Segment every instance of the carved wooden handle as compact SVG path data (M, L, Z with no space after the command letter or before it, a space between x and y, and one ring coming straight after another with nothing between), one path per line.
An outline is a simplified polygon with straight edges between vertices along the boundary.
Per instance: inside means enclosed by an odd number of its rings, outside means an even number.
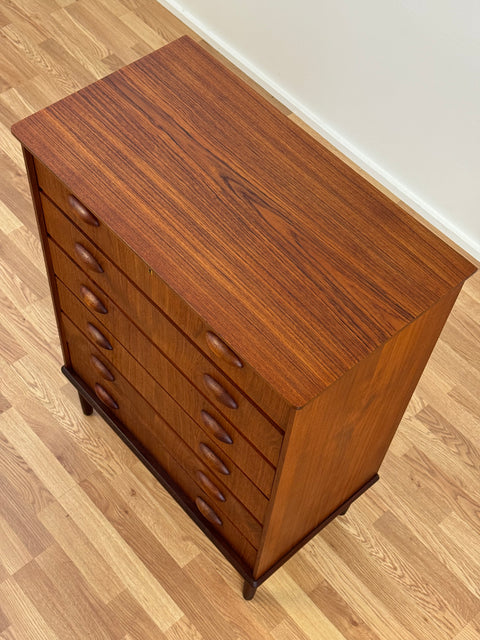
M223 428L219 423L211 414L204 410L201 410L201 417L202 421L206 427L210 430L213 436L220 441L227 444L231 444L234 442L230 436Z
M115 379L114 375L111 372L106 366L98 357L91 353L90 359L94 367L99 374L105 379L109 381L114 381Z
M230 471L223 462L205 443L201 442L199 445L199 450L207 464L213 469L220 473L224 475L229 475Z
M117 410L119 407L118 403L114 399L100 384L96 383L94 389L96 394L101 401L106 405L112 409Z
M209 477L205 475L201 470L197 470L195 474L198 482L201 487L209 495L213 498L221 502L225 502L226 499L224 495L220 490Z
M74 246L75 252L78 258L83 265L88 269L95 272L99 273L103 273L103 269L93 255L80 243L76 242Z
M209 521L213 524L220 526L224 525L223 524L222 520L208 504L201 498L197 497L195 500L195 504L202 515Z
M216 335L212 332L208 331L206 334L206 340L209 347L214 354L222 359L229 364L236 367L241 368L243 367L243 363L235 353Z
M104 349L108 350L112 350L113 348L107 338L103 335L99 329L98 329L92 324L88 322L86 328L93 341L99 346Z
M108 311L102 301L89 289L85 286L81 284L80 291L80 296L84 304L91 310L97 313L106 314Z
M99 222L97 218L74 196L71 193L68 197L68 202L74 212L78 217L82 221L87 224L97 227L99 226Z
M229 408L234 409L238 409L238 404L230 394L223 388L219 382L218 382L208 374L204 374L203 379L205 385L208 390L214 395L217 400Z

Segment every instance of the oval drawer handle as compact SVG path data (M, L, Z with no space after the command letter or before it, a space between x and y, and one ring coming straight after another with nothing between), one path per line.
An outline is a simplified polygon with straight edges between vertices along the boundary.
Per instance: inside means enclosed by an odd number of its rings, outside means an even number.
M99 384L95 383L94 389L97 396L103 403L112 409L117 410L119 409L119 405L109 393Z
M222 386L222 385L209 375L204 373L203 380L205 385L207 389L214 395L217 400L229 408L234 409L238 409L238 404L234 399Z
M105 379L109 381L114 381L115 377L107 367L98 357L91 353L90 359L94 367L99 374Z
M213 436L220 441L227 444L231 444L234 442L230 436L223 428L214 417L205 410L201 410L201 417L202 421L206 427L210 430Z
M80 295L83 302L89 309L97 313L106 314L108 311L102 301L89 289L85 286L81 284L80 291Z
M87 324L87 331L95 343L102 348L108 350L112 350L113 348L107 338L103 335L99 329L89 322Z
M80 243L76 242L74 246L75 252L81 263L88 269L95 272L99 273L103 273L103 269L101 266L91 253Z
M81 221L92 226L99 227L99 222L97 218L74 196L71 193L68 197L68 202L71 207L75 213Z
M226 362L231 365L239 368L243 368L243 363L239 358L217 335L212 332L208 331L206 334L206 340L209 347L212 352L217 356L221 358Z
M213 498L221 502L225 502L226 499L224 495L220 490L209 477L205 475L201 470L197 470L195 474L198 482L203 490Z
M221 519L211 507L201 498L197 497L195 500L195 504L202 515L209 521L213 524L220 526L224 525Z
M214 470L224 475L229 475L230 471L223 462L205 443L201 442L199 445L200 452L208 465Z

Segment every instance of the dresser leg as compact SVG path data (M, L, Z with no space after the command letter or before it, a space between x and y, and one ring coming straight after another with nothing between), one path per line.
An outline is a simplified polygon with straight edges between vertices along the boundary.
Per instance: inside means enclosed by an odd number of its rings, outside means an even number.
M345 509L338 514L339 516L343 516L348 512L350 505L348 505Z
M253 586L247 581L244 582L243 591L243 596L245 600L252 600L256 592L257 588Z
M93 409L91 405L87 402L83 396L79 393L79 398L83 414L87 416L91 415L93 413Z

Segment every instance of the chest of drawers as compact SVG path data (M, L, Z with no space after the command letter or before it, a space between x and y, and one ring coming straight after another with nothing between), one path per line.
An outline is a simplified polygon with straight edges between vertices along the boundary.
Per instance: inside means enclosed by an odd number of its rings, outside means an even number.
M65 364L62 370L79 392L85 414L95 408L124 439L245 578L244 597L251 598L258 586L300 547L372 485L401 418L464 280L474 272L474 267L226 70L187 36L14 125L13 132L22 143L48 271Z

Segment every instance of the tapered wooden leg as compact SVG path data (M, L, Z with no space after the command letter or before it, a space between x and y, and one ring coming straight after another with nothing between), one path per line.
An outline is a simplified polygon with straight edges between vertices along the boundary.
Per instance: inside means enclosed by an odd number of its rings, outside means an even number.
M343 516L348 512L350 505L349 505L337 515L342 516Z
M244 582L243 592L243 596L245 600L252 600L256 592L257 588L253 586L247 581Z
M93 409L91 405L87 402L83 396L79 393L79 398L83 414L87 416L92 414L93 413Z

